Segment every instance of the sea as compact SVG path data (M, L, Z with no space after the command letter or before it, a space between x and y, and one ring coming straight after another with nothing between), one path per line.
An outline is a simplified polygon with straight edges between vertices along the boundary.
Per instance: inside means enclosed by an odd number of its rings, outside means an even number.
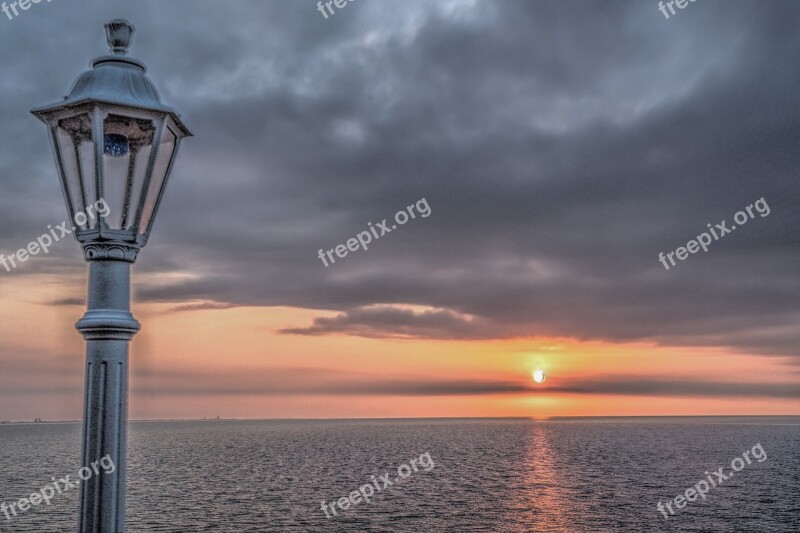
M465 533L470 532L800 532L800 417L655 417L651 418L489 419L422 419L207 421L136 421L129 424L127 531L132 533L357 532ZM0 503L14 503L66 474L75 479L80 466L80 424L74 423L0 424ZM0 532L76 532L78 490L74 489L8 519L0 513Z

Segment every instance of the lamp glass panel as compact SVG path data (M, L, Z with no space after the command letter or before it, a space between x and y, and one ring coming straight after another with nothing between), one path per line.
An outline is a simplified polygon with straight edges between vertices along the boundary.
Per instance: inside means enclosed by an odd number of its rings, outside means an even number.
M83 178L83 189L85 193L85 207L84 214L89 215L86 211L91 206L98 200L97 195L96 184L95 147L93 140L88 140L80 143L78 150L81 171ZM86 225L90 229L96 229L99 223L96 216L89 218Z
M123 222L123 229L129 230L137 226L136 214L143 192L143 186L145 179L153 146L150 144L142 147L136 150L134 155L135 161L134 171L130 198Z
M83 204L83 194L80 183L79 174L80 170L75 148L72 138L67 131L60 127L57 127L55 133L57 147L60 157L60 163L62 167L63 177L65 181L65 187L69 196L68 201L72 204L68 207L72 213L82 211L84 207Z
M139 173L139 177L146 171L148 159L142 157L142 151L147 152L148 156L152 146L155 130L152 121L113 114L109 114L105 119L103 124L103 153L102 157L104 186L104 199L108 207L108 214L105 219L108 228L114 230L130 229L134 224L131 215L131 205L138 206L142 189L142 179L137 184L137 173L139 164L145 167Z
M169 126L169 121L164 127L164 131L162 135L161 143L158 148L152 176L151 176L142 213L142 218L140 226L140 234L147 234L149 230L155 215L155 211L160 194L166 180L172 158L177 145L177 138Z
M95 203L96 190L94 158L94 145L92 138L90 114L87 113L59 120L56 125L56 140L60 157L65 184L71 201L73 214L76 215L75 226L83 230L97 228L97 217L78 216L79 212L86 215L86 206Z

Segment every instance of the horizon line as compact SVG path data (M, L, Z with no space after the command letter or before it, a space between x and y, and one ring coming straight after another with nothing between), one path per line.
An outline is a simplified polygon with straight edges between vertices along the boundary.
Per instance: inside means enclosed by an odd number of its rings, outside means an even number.
M232 422L263 421L345 421L378 420L512 420L553 421L587 419L632 419L655 418L663 419L678 418L799 418L800 414L777 415L769 414L732 414L719 415L711 414L709 415L575 415L540 417L530 416L501 416L451 417L446 416L436 417L331 417L324 418L312 417L278 417L256 418L180 418L130 419L129 422ZM73 423L82 423L82 419L74 419L70 420L41 420L37 422L29 420L3 420L0 425L23 424L35 425L40 424Z

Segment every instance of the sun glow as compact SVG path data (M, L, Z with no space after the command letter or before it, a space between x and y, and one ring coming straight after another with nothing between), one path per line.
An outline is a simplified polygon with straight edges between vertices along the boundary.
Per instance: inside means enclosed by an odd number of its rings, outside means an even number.
M542 370L538 369L533 372L533 378L536 383L542 383L546 380L546 376Z

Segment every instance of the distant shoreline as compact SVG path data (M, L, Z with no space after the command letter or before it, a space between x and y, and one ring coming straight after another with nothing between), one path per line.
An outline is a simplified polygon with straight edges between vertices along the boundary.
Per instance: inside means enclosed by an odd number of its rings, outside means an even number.
M756 415L640 415L562 416L540 418L532 417L399 417L319 418L197 418L175 419L171 418L157 419L132 419L128 422L259 422L282 421L288 422L339 421L434 421L485 420L489 421L493 420L549 422L590 421L600 421L651 420L655 421L695 419L699 420L718 419L726 420L741 419L799 419L800 415ZM42 420L37 422L29 421L0 421L0 427L7 425L37 425L82 423L82 420Z

